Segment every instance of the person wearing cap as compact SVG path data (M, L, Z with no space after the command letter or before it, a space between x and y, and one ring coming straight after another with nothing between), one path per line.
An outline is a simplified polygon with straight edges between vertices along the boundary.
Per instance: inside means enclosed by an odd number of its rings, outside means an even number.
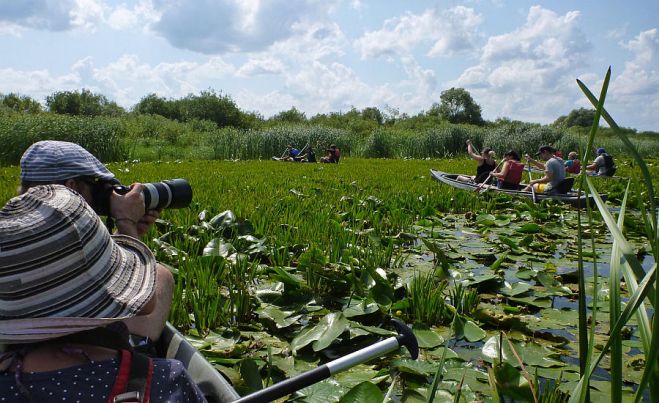
M540 147L535 156L539 156L544 163L533 159L527 153L526 157L528 161L540 169L544 169L544 176L541 178L529 181L528 185L522 191L531 191L532 185L536 192L545 193L555 193L558 186L562 183L565 178L566 173L565 172L564 162L554 154L556 150L551 146L545 145Z
M77 192L63 185L45 185L31 188L21 195L13 198L0 211L0 347L0 400L7 402L42 401L68 401L101 402L113 401L114 396L138 392L153 402L177 401L204 402L204 397L179 361L147 357L135 352L128 343L128 335L122 321L128 318L142 318L154 309L158 266L152 253L142 242L130 236L110 234L100 218Z
M594 172L594 174L601 176L614 176L617 169L614 162L612 157L607 153L605 149L600 147L596 151L597 156L593 163L587 166L586 169Z
M61 184L77 191L95 210L96 195L99 191L98 187L106 183L117 183L114 175L94 156L81 146L72 142L45 140L34 143L25 151L20 161L21 173L21 188L18 193L23 193L32 187L47 184ZM141 184L135 182L127 194L122 195L110 191L109 212L115 223L118 234L139 238L145 234L159 216L159 210L145 210ZM174 280L170 271L159 265L156 295L157 304L155 310L145 318L126 320L131 334L154 340L159 338L165 324L173 296Z

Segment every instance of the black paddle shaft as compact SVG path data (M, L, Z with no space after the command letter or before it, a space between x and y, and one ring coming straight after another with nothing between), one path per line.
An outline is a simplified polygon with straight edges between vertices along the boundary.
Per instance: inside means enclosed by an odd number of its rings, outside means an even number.
M393 324L399 332L399 336L391 337L335 360L308 371L236 400L235 403L255 403L268 402L283 397L327 378L337 373L397 349L405 345L413 359L418 358L418 343L411 330L404 324L394 319Z

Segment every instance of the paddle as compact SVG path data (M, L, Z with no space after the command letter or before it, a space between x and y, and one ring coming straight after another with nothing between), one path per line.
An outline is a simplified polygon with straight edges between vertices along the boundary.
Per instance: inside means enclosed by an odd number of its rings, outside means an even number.
M489 174L485 180L479 186L474 189L474 193L475 192L479 193L481 189L492 177L492 174L498 170L501 165L506 160L501 160L497 165ZM485 188L485 191L489 190L490 186L489 186Z
M418 358L418 344L416 338L410 329L400 321L392 320L393 324L400 335L391 337L340 358L329 362L316 368L280 382L271 386L238 399L234 403L257 402L268 402L283 397L303 388L318 382L340 372L379 356L396 350L403 346L407 347L413 359Z
M531 170L531 166L530 161L527 160L527 164L529 177L529 184L531 188L532 196L533 203L536 203L536 195L534 187L531 183L532 179Z

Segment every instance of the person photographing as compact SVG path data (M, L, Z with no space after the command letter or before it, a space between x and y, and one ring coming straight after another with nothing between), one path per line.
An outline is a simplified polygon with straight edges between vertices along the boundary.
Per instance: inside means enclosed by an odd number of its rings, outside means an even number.
M144 197L144 184L133 183L127 193L119 194L110 187L118 183L114 174L94 156L81 146L72 142L45 140L34 143L24 153L20 162L21 171L20 175L21 181L20 194L24 194L31 188L42 185L59 184L76 191L96 212L111 217L116 228L116 234L123 235L138 239L144 236L160 215L160 209L146 209ZM130 333L152 341L159 338L166 321L173 295L174 280L170 271L159 264L156 279L155 308L148 314L142 316L138 319L132 318L126 320Z

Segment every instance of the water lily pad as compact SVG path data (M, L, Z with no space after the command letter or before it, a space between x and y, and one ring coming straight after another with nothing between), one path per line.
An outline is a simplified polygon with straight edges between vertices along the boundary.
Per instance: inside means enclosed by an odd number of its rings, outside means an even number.
M259 316L259 317L270 320L274 322L277 328L285 328L297 322L303 315L292 315L295 313L292 311L284 311L273 305L269 304L263 304L256 312Z
M337 402L345 393L346 389L342 386L332 379L328 379L316 383L298 391L296 393L304 397L304 402L317 403Z
M365 381L350 389L339 401L339 403L382 403L384 398L379 388L371 382Z
M517 232L524 233L537 233L542 231L542 227L537 224L533 223L526 223L519 228L518 227Z
M365 300L361 301L354 301L357 303L353 303L343 311L344 315L348 318L365 315L371 314L379 310L379 305L371 300Z
M413 328L412 330L417 339L418 344L420 348L433 348L441 345L444 341L443 337L441 336L426 325L418 324L414 324Z
M340 312L333 312L323 317L317 325L305 328L295 337L291 343L291 349L294 353L301 348L313 342L312 346L314 351L322 350L328 346L348 328L349 324L348 319Z
M399 370L399 371L416 375L425 376L433 375L436 373L438 365L427 361L407 359L396 359L390 364Z
M528 283L520 282L513 283L511 284L506 281L503 285L499 290L501 294L512 297L520 295L525 293L532 289L532 285Z

